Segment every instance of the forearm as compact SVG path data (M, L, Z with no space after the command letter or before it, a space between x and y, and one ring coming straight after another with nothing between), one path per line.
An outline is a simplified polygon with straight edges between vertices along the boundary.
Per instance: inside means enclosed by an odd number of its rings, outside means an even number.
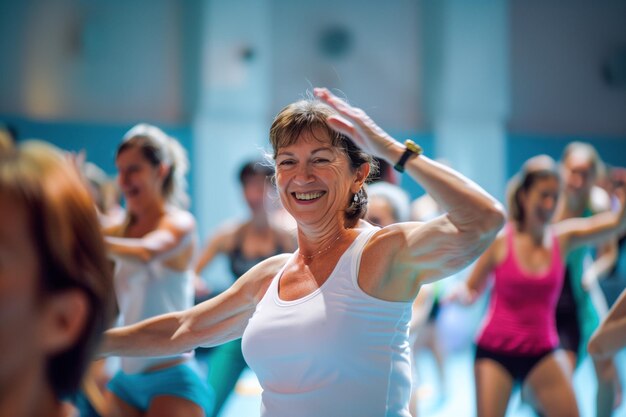
M600 245L615 239L623 235L626 230L626 217L623 209L619 213L613 212L603 212L587 218L573 218L562 221L564 229L569 236L568 249L572 250L581 246L588 245Z
M132 325L110 329L104 333L104 341L100 349L100 356L169 356L190 350L194 346L188 346L183 342L184 338L175 336L181 332L183 321L180 313L170 313L151 318Z
M194 268L196 275L200 275L203 270L207 265L211 263L217 253L217 251L212 247L208 247L201 255L199 259Z
M457 172L422 155L411 159L405 164L405 172L421 185L426 191L448 214L450 221L461 231L479 231L483 233L495 233L502 225L504 221L504 212L500 203L475 183ZM396 142L385 148L384 159L393 165L399 160L405 149L403 145Z
M115 257L128 258L144 262L148 262L153 256L153 252L140 243L140 239L119 238L111 237L105 237L105 242L108 252Z
M105 241L108 251L115 256L134 258L144 262L147 262L158 256L165 256L172 254L192 241L193 237L192 233L188 233L176 235L167 230L156 230L140 238L116 237L109 236L105 237Z

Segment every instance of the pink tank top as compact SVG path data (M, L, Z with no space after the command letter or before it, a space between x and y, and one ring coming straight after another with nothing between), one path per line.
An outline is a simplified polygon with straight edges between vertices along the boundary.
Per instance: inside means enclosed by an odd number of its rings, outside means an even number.
M531 355L540 354L557 347L559 342L555 321L555 309L563 282L565 269L557 238L553 235L551 265L546 272L539 274L532 274L522 270L519 264L514 250L513 239L515 228L513 224L508 224L505 232L507 241L507 254L503 262L494 269L495 280L490 300L488 312L482 324L477 341L478 346L501 353L520 355Z

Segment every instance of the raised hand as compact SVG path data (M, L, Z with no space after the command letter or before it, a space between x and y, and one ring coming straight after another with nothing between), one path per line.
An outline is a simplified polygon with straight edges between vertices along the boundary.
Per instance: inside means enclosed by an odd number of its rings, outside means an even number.
M355 144L365 151L375 156L389 160L394 155L390 150L397 142L388 134L383 130L361 109L353 107L340 98L331 93L327 88L315 88L314 91L315 96L327 104L338 112L339 116L330 116L327 121L330 127L352 139Z

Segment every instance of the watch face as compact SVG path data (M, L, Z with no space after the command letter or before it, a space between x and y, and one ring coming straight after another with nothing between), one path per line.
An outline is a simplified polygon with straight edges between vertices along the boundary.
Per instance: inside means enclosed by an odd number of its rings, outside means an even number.
M405 140L405 145L408 151L415 153L419 155L422 154L423 150L420 145L416 144L416 143L409 139Z

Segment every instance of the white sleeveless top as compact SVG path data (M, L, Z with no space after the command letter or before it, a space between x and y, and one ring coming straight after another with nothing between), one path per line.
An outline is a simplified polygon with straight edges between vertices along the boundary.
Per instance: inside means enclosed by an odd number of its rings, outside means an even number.
M118 322L120 326L133 324L147 318L166 313L188 309L193 306L194 298L193 271L189 270L181 271L176 271L163 265L163 261L158 258L146 263L115 257L116 265L114 278L115 288L120 314ZM121 357L121 364L122 370L127 373L139 373L153 366L178 358L191 357L194 353L184 353L186 354L164 357Z
M359 288L357 280L363 246L379 228L371 228L362 232L341 257L327 281L316 291L298 300L284 301L279 298L278 287L284 268L276 275L263 298L258 305L243 334L242 349L246 361L257 375L263 389L261 412L262 417L344 417L348 416L369 417L408 417L411 381L410 350L408 335L412 309L410 302L389 302L372 297Z

